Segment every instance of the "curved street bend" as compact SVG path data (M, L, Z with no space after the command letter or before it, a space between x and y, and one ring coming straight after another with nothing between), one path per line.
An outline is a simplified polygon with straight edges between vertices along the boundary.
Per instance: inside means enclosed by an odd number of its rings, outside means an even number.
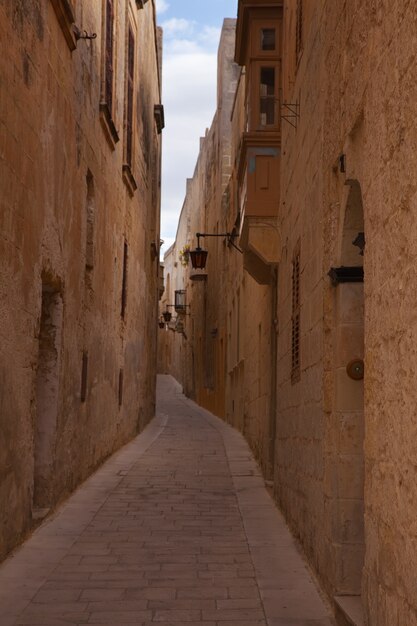
M116 454L100 469L0 567L0 622L2 626L33 625L46 626L93 624L146 626L153 623L216 626L330 626L332 621L282 518L265 489L261 475L247 445L240 434L184 397L177 383L169 376L159 378L157 416L142 434Z

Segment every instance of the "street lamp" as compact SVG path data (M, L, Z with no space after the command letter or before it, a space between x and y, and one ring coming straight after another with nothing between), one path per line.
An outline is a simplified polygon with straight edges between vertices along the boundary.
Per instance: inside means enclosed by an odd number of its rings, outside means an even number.
M171 312L168 311L168 307L165 312L164 311L162 315L163 317L165 322L168 323L171 321L172 316Z
M186 302L186 291L184 290L176 290L175 293L175 302L174 307L176 312L179 313L183 313L185 312L187 307Z
M198 243L197 244L197 248L189 252L193 269L198 270L204 270L206 266L208 251L201 248L200 243L200 237L220 237L227 238L229 244L233 246L237 250L241 253L243 252L234 244L235 233L222 233L218 234L212 233L196 233Z

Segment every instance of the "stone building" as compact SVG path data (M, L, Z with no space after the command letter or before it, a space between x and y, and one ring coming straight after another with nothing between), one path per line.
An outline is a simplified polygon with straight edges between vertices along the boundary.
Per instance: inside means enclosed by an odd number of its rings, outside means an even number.
M225 19L219 47L218 66L217 109L211 126L200 140L200 150L193 177L187 181L186 195L180 218L175 242L164 258L166 290L161 304L162 310L167 305L175 305L175 291L185 290L186 315L180 315L184 332L176 333L160 332L161 350L167 351L161 367L176 376L183 386L186 393L208 409L223 417L226 413L226 357L227 332L224 322L226 314L228 260L233 253L227 245L227 237L204 237L204 244L210 252L207 275L197 276L191 270L191 263L181 253L187 245L190 249L196 245L196 233L219 234L225 231L228 213L228 187L231 170L231 117L239 69L233 61L235 33L235 19Z
M197 203L193 202L191 236L200 228L232 234L232 238L204 240L208 255L206 284L187 283L187 295L200 290L199 301L193 296L188 325L205 329L205 335L191 335L193 356L182 376L185 381L193 364L195 372L191 390L197 400L242 430L258 457L266 478L273 482L274 495L334 606L340 624L364 622L370 626L412 626L417 624L417 600L413 572L416 564L415 389L413 382L416 324L413 302L412 278L415 274L416 205L414 131L417 81L413 52L416 42L417 11L413 3L388 3L305 0L239 0L235 60L242 67L223 144L230 145L230 171L204 138L197 166ZM208 202L209 179L230 179L215 200ZM202 378L202 372L214 363L219 376Z
M415 418L413 384L415 319L409 280L413 274L416 195L411 182L416 163L412 145L406 138L415 125L415 68L408 56L415 46L416 7L409 3L387 4L294 2L284 5L283 100L296 107L296 128L282 123L282 144L280 226L283 245L279 274L279 341L276 495L328 590L348 612L361 592L366 622L372 625L417 624L417 595L408 573L417 564L416 534L413 521L416 516L416 490L413 466L416 450L413 434ZM294 295L296 289L299 308L299 342L294 347Z
M22 2L0 1L0 320L0 558L13 548L25 533L94 470L107 456L138 433L153 416L156 361L156 330L159 262L160 134L163 123L160 80L162 36L156 25L154 0L106 0L86 3L78 0L26 0Z

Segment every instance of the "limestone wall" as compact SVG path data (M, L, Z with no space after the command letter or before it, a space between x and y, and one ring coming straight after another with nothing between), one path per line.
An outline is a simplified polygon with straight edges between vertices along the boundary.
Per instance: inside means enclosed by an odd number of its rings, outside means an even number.
M412 182L415 166L413 143L416 80L413 59L417 13L413 3L304 2L303 49L297 66L294 53L295 2L287 1L285 97L292 102L300 101L300 116L297 130L283 127L282 200L280 210L285 248L279 276L280 285L279 398L277 473L280 479L277 495L292 526L331 594L362 595L368 625L417 624L416 593L409 573L417 561L414 526L416 494L413 465L415 455L414 420L414 342L415 324L411 285L414 272L415 192ZM291 254L299 238L301 242L301 382L290 385L291 277ZM332 286L327 273L331 267L364 264L364 286L346 285ZM351 359L365 358L365 381L350 380L345 369ZM363 260L351 242L360 229L365 232L366 246Z
M5 555L34 523L86 478L102 460L137 433L153 417L154 403L158 263L150 245L159 245L159 180L160 142L154 119L154 105L160 102L154 4L151 0L139 11L135 2L115 2L114 49L114 123L119 141L109 142L99 113L103 94L104 25L101 2L75 2L75 22L80 29L97 33L96 40L80 40L72 52L53 8L63 3L31 0L24 2L0 2L0 38L3 47L0 62L0 392L0 557ZM125 110L126 27L129 19L136 36L132 174L138 187L136 191L126 184L122 169L126 161Z

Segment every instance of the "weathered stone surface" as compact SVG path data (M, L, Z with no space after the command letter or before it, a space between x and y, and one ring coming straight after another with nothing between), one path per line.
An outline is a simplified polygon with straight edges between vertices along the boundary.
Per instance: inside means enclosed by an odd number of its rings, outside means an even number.
M0 566L0 609L2 626L33 624L48 626L61 623L85 623L146 626L157 623L166 624L263 626L307 623L330 626L327 607L323 603L283 519L266 490L255 461L243 437L227 425L180 394L173 378L163 377L159 382L157 418L135 439L115 455L86 482L51 519L42 525L14 556ZM60 551L55 548L56 537L63 541L62 528L72 531ZM104 544L110 555L102 554ZM85 501L91 503L86 512Z
M0 2L0 95L0 559L8 552L30 528L92 472L111 453L135 435L154 415L157 263L150 256L151 241L159 241L159 193L158 188L160 145L153 116L153 105L160 101L158 60L155 51L156 30L153 1L138 12L135 1L117 2L114 48L113 122L121 140L110 147L100 122L100 108L103 98L105 40L102 2L20 1ZM125 114L125 46L128 14L138 43L135 61L138 77L136 88L148 106L135 107L132 172L141 186L132 198L121 176L126 159ZM73 5L76 26L98 34L94 41L79 40L72 53L55 8ZM126 262L124 318L121 314L124 258Z

